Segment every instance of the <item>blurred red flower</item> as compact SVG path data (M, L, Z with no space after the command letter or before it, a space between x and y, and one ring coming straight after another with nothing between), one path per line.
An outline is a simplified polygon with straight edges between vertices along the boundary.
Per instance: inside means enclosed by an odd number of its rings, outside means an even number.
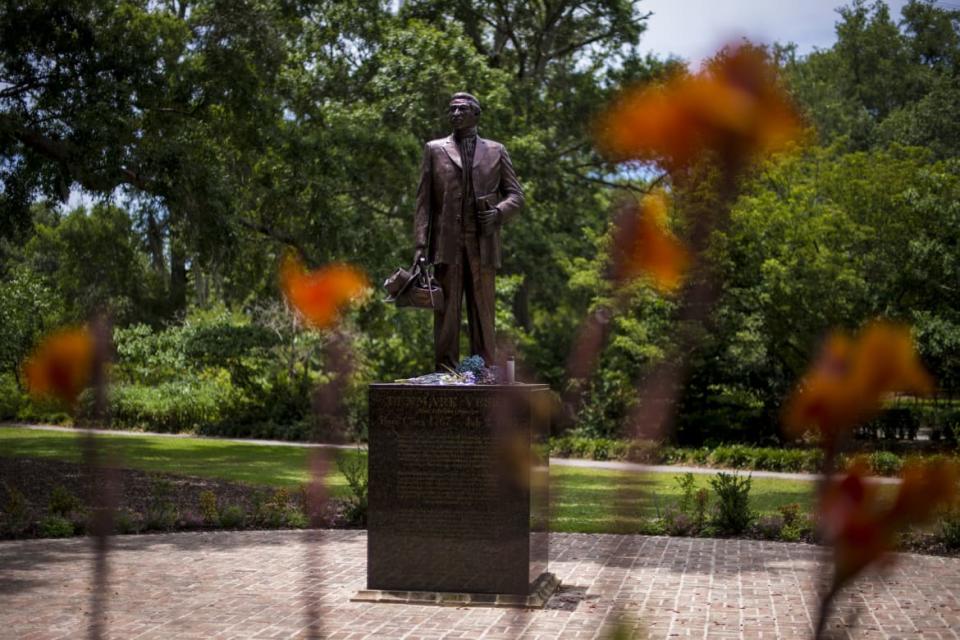
M786 94L777 82L775 70L761 50L750 47L740 47L729 51L722 51L707 69L698 74L678 76L663 85L626 91L599 119L598 138L601 148L616 159L633 159L658 161L671 170L687 166L704 152L711 151L719 154L722 159L737 164L755 154L780 150L801 135L801 120Z
M819 431L826 447L831 449L842 434L878 414L889 394L902 391L925 396L933 391L933 381L923 368L916 353L909 327L884 321L876 321L867 325L855 340L841 333L835 333L829 337L816 364L802 380L786 403L783 419L788 434L798 437L810 428Z
M368 282L363 272L356 268L345 264L331 264L310 272L306 271L302 263L296 258L289 254L283 259L280 269L280 284L287 301L304 319L311 326L322 329L332 326L338 319L340 310L348 303L361 297L368 290Z
M639 210L631 208L620 216L614 238L614 275L619 281L645 275L649 277L653 284L662 291L671 291L679 285L690 262L690 255L686 248L667 228L666 200L662 192L645 196Z
M87 326L59 330L44 338L29 358L24 362L23 369L27 388L30 394L36 397L54 397L71 404L75 403L80 392L90 385L93 374L94 358L94 339L92 333Z
M820 508L820 523L827 542L833 545L835 569L834 584L837 588L857 575L873 562L884 559L887 552L895 548L897 533L909 524L919 524L927 520L941 507L955 498L960 477L956 464L945 461L936 461L923 465L911 465L904 470L902 483L892 505L880 499L876 485L866 482L866 465L856 464L844 477L828 484L822 496Z

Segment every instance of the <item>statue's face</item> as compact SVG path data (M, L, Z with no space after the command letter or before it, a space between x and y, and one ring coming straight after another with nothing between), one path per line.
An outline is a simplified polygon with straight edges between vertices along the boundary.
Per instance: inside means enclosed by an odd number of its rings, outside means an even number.
M455 130L460 130L469 129L477 125L479 115L474 110L473 106L468 100L458 98L451 101L448 110L450 121Z

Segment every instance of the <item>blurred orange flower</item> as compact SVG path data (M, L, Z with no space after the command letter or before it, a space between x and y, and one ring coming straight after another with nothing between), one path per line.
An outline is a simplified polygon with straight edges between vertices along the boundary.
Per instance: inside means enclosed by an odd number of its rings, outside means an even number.
M783 420L787 433L797 438L810 428L819 431L827 448L832 448L842 434L879 413L887 396L896 392L907 392L925 396L933 391L933 381L923 368L915 351L909 327L884 321L875 321L865 327L855 341L841 333L831 334L815 366L802 380L785 405Z
M919 524L930 518L939 508L955 498L960 477L956 464L944 461L921 465L913 465L905 469L898 493L892 506L885 506L879 498L876 485L866 482L866 465L855 465L843 478L828 485L823 494L820 507L820 523L827 542L833 545L835 568L834 586L838 587L857 575L873 562L883 559L886 553L895 548L897 532L910 524Z
M834 583L839 586L856 575L873 562L879 559L894 546L894 531L886 526L879 511L876 486L865 482L866 465L856 465L842 479L831 482L824 491L820 505L820 526L826 541L833 545L835 570Z
M71 404L75 403L80 392L90 384L93 375L94 355L94 339L89 327L83 327L63 329L47 336L25 362L23 368L27 388L30 394L36 397L54 397Z
M361 297L368 289L368 282L362 271L351 266L343 264L331 264L308 273L301 262L296 258L289 254L283 259L280 269L280 284L286 298L292 307L297 310L309 325L321 329L329 327L337 321L340 309L348 303Z
M661 162L669 169L677 169L688 165L705 151L717 152L724 160L737 164L755 154L777 151L799 137L802 125L799 115L777 82L775 70L759 49L739 46L731 51L723 51L706 70L692 76L679 76L661 86L628 91L599 119L598 138L601 148L617 159L651 160Z
M915 463L907 465L901 473L902 483L895 502L890 512L891 519L896 523L903 524L911 522L921 522L929 519L938 506L952 502L956 499L960 480L960 470L955 462L936 459L924 465Z
M615 239L614 276L620 280L629 279L644 275L649 276L655 286L662 291L671 291L679 285L690 262L690 254L684 246L667 228L666 198L662 193L654 193L644 197L640 210L629 209L619 218Z

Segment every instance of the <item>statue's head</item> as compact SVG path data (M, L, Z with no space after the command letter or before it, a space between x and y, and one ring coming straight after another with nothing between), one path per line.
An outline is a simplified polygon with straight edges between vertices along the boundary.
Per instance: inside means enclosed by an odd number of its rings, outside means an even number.
M455 130L465 130L476 126L480 116L481 111L481 107L478 99L469 93L461 92L454 94L451 98L448 109L450 121Z

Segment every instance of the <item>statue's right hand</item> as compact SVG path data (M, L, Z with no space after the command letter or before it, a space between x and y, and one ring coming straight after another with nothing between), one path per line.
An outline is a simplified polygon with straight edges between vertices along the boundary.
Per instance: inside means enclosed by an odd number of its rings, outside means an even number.
M416 249L414 254L413 265L419 265L420 261L424 259L424 249Z

